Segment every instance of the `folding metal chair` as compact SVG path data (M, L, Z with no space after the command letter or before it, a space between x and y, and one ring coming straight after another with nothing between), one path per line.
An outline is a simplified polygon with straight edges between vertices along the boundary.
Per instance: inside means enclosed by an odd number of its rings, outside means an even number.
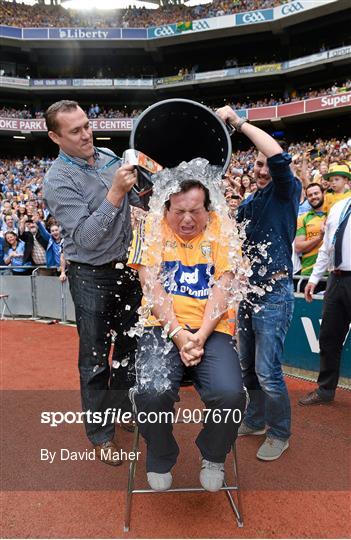
M9 295L7 294L0 294L0 303L2 304L2 308L1 315L0 319L2 320L6 317L4 317L5 309L7 309L13 320L14 318L14 316L8 305L7 300L9 297Z
M166 491L160 492L155 491L150 488L140 489L135 488L135 478L137 463L137 459L131 460L129 466L128 485L126 495L126 501L124 527L124 532L129 532L130 528L132 504L132 499L134 494L143 494L147 493L156 494L162 494L178 492L202 492L207 491L201 487L186 487L172 488ZM239 487L239 479L237 459L236 447L235 442L232 446L233 464L234 485L227 485L226 477L221 491L225 491L227 497L234 514L238 527L243 527L243 513L241 497L241 493ZM134 438L132 451L135 457L138 455L140 431L137 424L135 424ZM186 386L190 384L186 381L180 386ZM177 424L185 422L178 421Z

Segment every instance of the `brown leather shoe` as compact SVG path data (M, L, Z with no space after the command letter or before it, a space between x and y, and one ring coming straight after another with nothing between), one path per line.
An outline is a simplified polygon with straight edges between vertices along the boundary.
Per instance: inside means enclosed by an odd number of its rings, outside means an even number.
M95 451L96 457L100 459L104 463L114 466L118 466L122 464L122 460L118 457L120 453L113 441L107 441L99 445L95 445Z
M312 391L314 392L309 393L298 401L298 404L303 406L321 404L325 404L329 403L333 401L333 399L325 399L320 396L316 390Z

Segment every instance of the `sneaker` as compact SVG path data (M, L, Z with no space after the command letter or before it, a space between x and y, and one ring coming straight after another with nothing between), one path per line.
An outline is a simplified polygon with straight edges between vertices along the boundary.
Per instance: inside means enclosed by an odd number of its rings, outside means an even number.
M266 429L265 428L261 429L258 429L252 428L248 426L243 422L242 422L238 430L238 436L251 435L262 435L266 433Z
M283 440L272 438L267 436L264 443L261 446L256 454L257 458L266 461L272 461L277 459L281 456L283 452L289 448L289 444L288 440Z
M202 459L202 464L200 474L200 482L202 486L206 491L215 492L219 490L223 486L224 478L224 463L218 463L209 461L205 459Z
M163 473L148 472L147 475L147 479L150 486L154 491L165 491L171 488L173 478L171 472Z

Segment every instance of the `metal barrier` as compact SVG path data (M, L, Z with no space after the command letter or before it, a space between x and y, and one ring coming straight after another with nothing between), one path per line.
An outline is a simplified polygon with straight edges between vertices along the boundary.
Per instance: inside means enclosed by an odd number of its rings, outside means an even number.
M49 269L45 266L33 266L33 271L31 276L16 276L5 273L0 273L0 290L2 294L8 294L8 304L11 311L15 316L29 317L34 319L41 318L49 318L59 320L63 322L75 322L75 311L67 280L62 283L57 276L47 276L39 275L39 269ZM22 268L28 270L28 266L20 267L0 266L0 272ZM5 310L5 315L9 315L8 310Z
M39 269L44 267L36 267L31 276L23 276L19 277L11 275L0 275L0 288L1 294L8 294L7 300L9 308L14 315L35 318L50 318L59 320L63 322L75 322L75 313L74 306L67 281L61 283L58 277L38 275ZM298 373L301 369L305 373L309 373L313 378L319 370L319 344L318 340L320 324L322 313L322 304L323 296L319 294L314 296L315 300L311 305L305 301L300 291L301 282L307 276L295 276L294 280L298 282L295 297L295 307L293 319L287 335L284 350L284 365ZM341 377L348 379L347 384L351 375L351 336L350 332L344 343L341 366ZM5 307L4 312L7 317L11 315ZM0 267L0 271L4 269L9 267Z

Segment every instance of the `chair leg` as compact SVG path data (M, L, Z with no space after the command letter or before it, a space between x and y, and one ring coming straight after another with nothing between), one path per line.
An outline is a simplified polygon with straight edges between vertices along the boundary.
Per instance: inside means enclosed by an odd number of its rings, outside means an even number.
M243 512L239 479L236 448L235 441L232 446L233 462L233 467L234 479L236 487L236 500L235 502L230 489L226 490L226 494L228 498L229 502L236 517L237 524L239 528L243 527ZM225 487L228 485L224 482Z
M4 318L5 311L6 307L9 313L13 320L15 318L12 312L9 307L7 302L5 298L0 299L3 301L3 307L1 316L1 320L5 319Z
M136 470L137 460L137 455L139 444L139 428L136 422L135 427L133 445L132 452L134 452L134 459L130 461L129 468L128 480L128 484L126 496L125 518L124 521L124 532L129 532L130 528L131 514L132 504L132 500L134 488L134 483Z

